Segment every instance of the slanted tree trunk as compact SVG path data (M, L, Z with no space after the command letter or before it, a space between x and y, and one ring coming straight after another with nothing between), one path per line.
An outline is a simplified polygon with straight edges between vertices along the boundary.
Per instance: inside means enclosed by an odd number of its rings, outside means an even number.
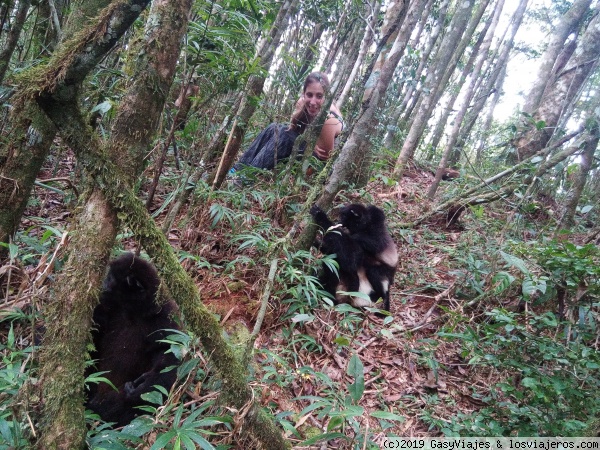
M97 293L118 229L116 211L109 205L100 189L95 188L86 205L73 233L69 257L59 280L56 293L46 312L53 320L47 320L47 329L41 353L41 375L44 406L42 435L39 444L41 448L80 448L82 432L86 430L83 418L83 381L84 365L93 309L97 302ZM132 47L132 52L138 50L133 81L120 106L112 131L108 152L121 169L124 183L131 187L142 169L142 161L157 125L174 73L185 26L191 5L191 0L177 2L158 0L153 2L142 48ZM45 107L60 108L49 99ZM78 99L74 91L71 101L75 103ZM51 112L60 116L61 110ZM154 42L162 42L159 47Z
M365 24L365 30L357 58L356 59L350 74L346 79L346 82L343 89L336 101L338 108L342 109L348 94L359 70L363 62L365 56L369 48L373 41L373 31L376 25L381 4L380 0L372 0L370 5L371 13L370 20L367 20Z
M214 189L218 189L225 179L227 173L231 167L241 147L245 134L248 122L256 110L256 102L252 99L262 94L266 77L262 75L254 75L249 78L245 88L245 96L238 111L218 167L214 175L212 185ZM287 21L297 10L299 0L286 0L282 5L270 33L263 46L258 50L256 58L260 61L259 65L267 72L273 60Z
M473 51L476 56L477 60L472 72L469 84L463 94L462 102L454 118L454 123L443 152L434 180L428 189L427 196L429 199L433 199L447 167L450 156L458 139L460 130L468 108L473 99L476 85L482 72L483 64L487 59L492 40L504 5L504 0L498 0L495 9L488 27L485 27L481 34L484 38L476 44ZM466 73L463 71L461 82L466 81ZM472 65L470 60L465 69L470 70Z
M184 84L175 105L178 109L166 139L161 143L162 149L160 156L155 160L154 174L153 179L148 191L146 202L146 206L150 210L156 190L158 186L166 158L168 150L171 144L176 148L175 133L176 131L184 128L187 120L187 117L192 105L191 97L196 96L199 90L198 86L191 84ZM176 154L176 169L180 168Z
M474 0L468 0L458 4L457 9L447 32L435 56L435 65L429 73L424 84L430 89L429 95L422 96L417 106L417 112L406 138L396 164L393 175L397 179L401 178L408 162L412 158L436 103L439 99L459 59L462 55L472 36L487 6L489 0L482 1L475 15L472 14L475 4Z
M14 20L11 24L4 44L4 48L0 51L0 84L2 83L8 69L11 58L15 49L26 19L28 11L31 5L31 0L19 0L17 9Z
M362 111L354 126L350 135L343 147L334 165L332 174L317 202L325 210L329 208L341 188L355 175L357 170L356 161L364 160L364 154L371 154L370 140L375 127L376 114L385 102L385 93L393 77L394 72L402 55L408 41L410 34L421 15L428 0L419 0L411 3L402 27L393 44L381 69L380 75L368 101L364 102ZM314 237L314 227L307 227L299 239L299 246L310 246Z
M533 116L535 126L531 127L515 139L513 145L516 149L519 160L523 160L546 146L555 132L557 126L572 103L578 96L583 86L598 65L598 56L600 52L600 14L596 14L578 40L577 49L564 68L554 78L552 84L547 86L537 109Z
M0 242L8 242L9 238L16 232L30 195L36 178L47 156L56 133L54 126L48 119L35 102L25 99L21 110L15 112L11 124L11 135L17 137L10 140L0 151ZM50 7L47 13L46 29L35 28L34 32L36 37L40 42L40 49L36 53L47 55L47 47L52 47L57 43L48 41L46 35L53 36L58 39L61 34L57 29L56 11L52 12ZM75 21L64 35L70 36L84 26L85 22ZM84 0L72 5L76 11L79 8L91 9ZM88 0L97 6L102 3L97 0ZM47 6L44 2L40 7Z
M494 115L494 111L500 100L502 87L506 76L506 65L498 67L499 73L494 85L490 84L492 87L489 92L493 93L491 102L485 112L485 117L478 133L478 141L475 153L475 165L479 166L482 161L485 147L487 143L487 135L492 126ZM469 118L470 123L469 128L471 129L474 125L477 119L477 115L482 111L483 105L477 107ZM462 139L461 142L465 142Z
M557 228L557 232L565 229L569 229L573 226L576 210L579 203L590 172L592 170L594 159L594 155L600 141L600 132L598 122L598 117L594 117L595 123L591 125L584 138L583 142L583 151L581 155L578 170L576 171L572 186L564 205L564 211L559 224Z

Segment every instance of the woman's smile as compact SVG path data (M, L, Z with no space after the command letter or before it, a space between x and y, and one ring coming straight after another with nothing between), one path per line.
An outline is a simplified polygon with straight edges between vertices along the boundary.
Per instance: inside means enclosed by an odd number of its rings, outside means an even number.
M323 104L324 100L324 89L321 83L315 81L309 84L306 88L303 95L304 95L305 106L308 113L312 116L316 116L320 110Z

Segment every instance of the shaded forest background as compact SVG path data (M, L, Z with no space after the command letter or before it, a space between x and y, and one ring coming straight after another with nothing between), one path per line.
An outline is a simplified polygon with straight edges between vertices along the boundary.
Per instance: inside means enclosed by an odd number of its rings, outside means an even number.
M186 0L6 1L0 5L0 139L0 283L1 287L0 448L14 448L378 448L387 436L597 436L600 409L598 204L600 181L598 168L600 17L596 1L540 2L492 0L334 1L196 1ZM123 250L140 251L157 265L168 294L180 305L184 332L171 335L173 351L182 359L177 387L170 394L153 392L151 414L118 431L86 414L83 405L92 313L109 258ZM316 268L328 261L309 246L316 235L306 212L315 202L328 211L352 200L383 207L400 254L390 316L384 318L327 300L316 280ZM241 186L227 174L240 153L267 123L288 121L307 74L315 69L327 73L332 81L329 96L344 113L345 129L329 162L293 158L272 172L255 171ZM319 123L305 137L314 141Z

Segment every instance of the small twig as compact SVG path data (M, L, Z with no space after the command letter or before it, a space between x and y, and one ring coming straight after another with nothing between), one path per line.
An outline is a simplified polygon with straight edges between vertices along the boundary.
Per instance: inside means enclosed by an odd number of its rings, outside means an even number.
M426 324L428 319L431 315L438 304L444 296L449 296L451 292L455 289L456 281L445 290L439 294L434 297L434 302L423 318L418 324L411 328L401 332L404 333L415 331L420 328Z
M376 336L370 339L358 348L356 352L358 354L360 353L366 348L378 339L378 336Z
M231 308L221 321L220 323L222 327L224 325L235 309L237 307L235 306Z
M372 378L368 381L365 382L365 388L370 385L383 376L383 373L379 373L378 375Z
M258 314L254 329L250 337L250 342L254 342L259 333L265 316L269 298L272 287L273 286L277 268L278 258L274 258L271 262L271 264L266 286L264 290L263 295L261 302L261 307Z
M60 243L56 247L49 262L46 265L41 275L38 276L34 283L35 288L40 288L43 283L50 273L54 265L54 262L56 258L58 253L66 244L68 236L68 232L65 231L62 235Z
M365 419L366 423L365 433L364 435L363 450L366 450L368 438L369 428L369 421L366 417Z

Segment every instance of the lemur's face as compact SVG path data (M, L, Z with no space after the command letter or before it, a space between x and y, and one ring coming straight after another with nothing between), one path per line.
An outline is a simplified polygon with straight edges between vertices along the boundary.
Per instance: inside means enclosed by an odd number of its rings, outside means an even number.
M353 204L345 207L341 210L340 215L340 221L345 228L352 233L356 232L360 230L365 227L365 222L368 218L366 209L363 205Z

